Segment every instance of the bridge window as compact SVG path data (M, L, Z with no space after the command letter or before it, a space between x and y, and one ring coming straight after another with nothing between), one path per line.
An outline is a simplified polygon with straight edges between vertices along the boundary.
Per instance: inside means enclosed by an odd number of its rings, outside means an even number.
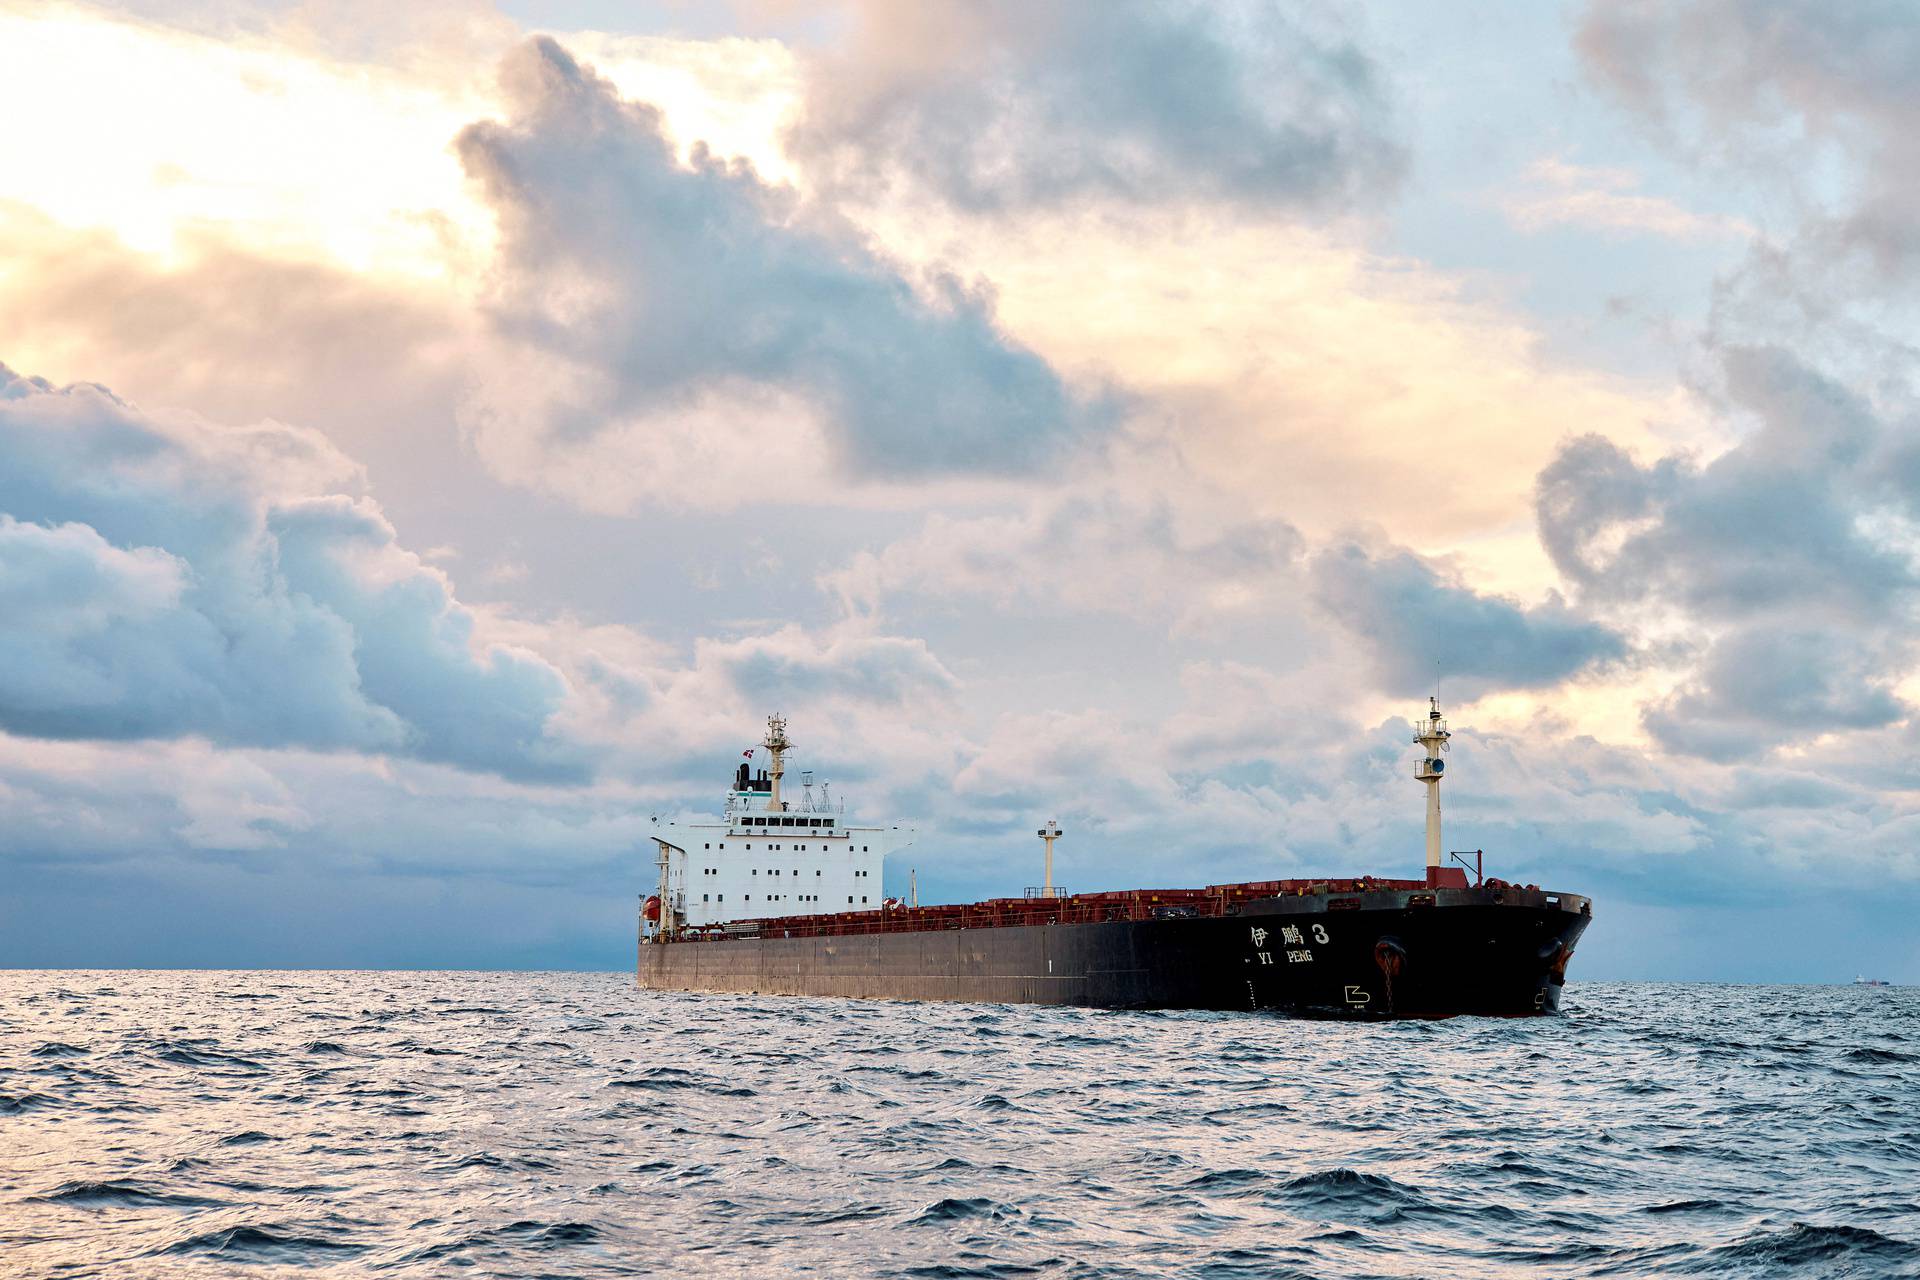
M820 877L822 875L822 871L816 868L816 877Z
M703 903L709 901L709 895L704 893L702 899Z

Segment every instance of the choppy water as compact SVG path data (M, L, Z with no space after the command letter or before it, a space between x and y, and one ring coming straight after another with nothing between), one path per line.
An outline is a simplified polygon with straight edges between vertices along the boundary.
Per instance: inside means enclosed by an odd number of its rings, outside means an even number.
M0 972L0 1275L23 1276L399 1275L612 1276L648 1274L1099 1277L1792 1275L1920 1276L1920 990L1574 984L1562 1019L1347 1026L1220 1014L1156 1014L644 994L623 975Z

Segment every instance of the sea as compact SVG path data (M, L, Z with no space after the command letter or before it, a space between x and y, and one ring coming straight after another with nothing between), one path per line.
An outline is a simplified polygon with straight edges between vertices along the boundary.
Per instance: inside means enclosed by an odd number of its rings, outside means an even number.
M1561 1017L1346 1025L1267 1016L645 993L625 974L424 972L0 971L0 1276L17 1277L443 1276L1238 1277L1920 1276L1920 988L1571 983Z

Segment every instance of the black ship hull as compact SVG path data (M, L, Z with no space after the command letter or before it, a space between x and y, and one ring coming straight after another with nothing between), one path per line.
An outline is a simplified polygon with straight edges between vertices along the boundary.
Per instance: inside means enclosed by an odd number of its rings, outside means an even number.
M1558 1011L1567 962L1592 915L1586 898L1503 886L1351 895L1305 894L1245 902L1223 915L799 936L748 935L641 944L637 980L646 989L861 998L1024 1003L1124 1009L1262 1010L1302 1016L1366 1019L1469 1015L1534 1016Z

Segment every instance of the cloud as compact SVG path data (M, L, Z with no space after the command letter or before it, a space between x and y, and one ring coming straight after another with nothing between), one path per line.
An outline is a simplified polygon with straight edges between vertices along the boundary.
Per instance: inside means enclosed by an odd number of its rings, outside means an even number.
M1558 569L1590 597L1629 600L1658 596L1714 620L1737 620L1776 608L1813 609L1854 621L1886 621L1920 584L1910 557L1872 535L1859 516L1900 496L1884 486L1880 463L1884 429L1874 407L1780 348L1734 349L1722 353L1731 405L1759 423L1740 443L1705 464L1676 454L1644 467L1606 439L1590 436L1570 441L1539 477L1536 500L1542 540Z
M148 403L188 407L218 421L248 421L270 416L323 428L344 450L391 465L385 480L405 465L409 445L430 430L455 446L448 404L460 395L478 326L442 288L245 250L207 227L180 235L165 258L133 251L106 231L66 227L28 208L0 203L0 347L17 366L68 379L101 379L122 395ZM436 483L446 476L444 462L431 471Z
M1534 231L1556 226L1572 226L1611 232L1647 234L1679 241L1754 236L1756 230L1739 218L1695 213L1665 198L1638 193L1639 178L1633 172L1621 169L1584 167L1549 156L1528 167L1521 188L1507 193L1498 202L1510 221L1523 230Z
M445 578L403 549L375 504L356 493L359 471L319 435L269 421L247 428L222 428L189 416L149 414L90 384L59 388L0 370L0 582L0 730L45 738L137 739L200 736L218 744L353 750L411 757L528 780L580 781L588 771L576 748L548 736L546 724L566 699L566 684L552 666L528 653L479 642L473 615L453 599Z
M1694 680L1670 697L1646 710L1645 723L1655 738L1672 749L1729 762L1766 756L1779 744L1783 732L1798 737L1829 732L1878 728L1904 718L1910 711L1891 690L1900 664L1910 659L1911 651L1839 631L1779 625L1735 630L1713 646Z
M1836 8L1795 1L1705 0L1686 5L1591 5L1576 40L1590 75L1663 143L1697 165L1738 172L1793 221L1785 233L1750 246L1745 261L1718 281L1696 376L1700 396L1723 416L1733 443L1708 460L1674 454L1645 467L1598 439L1575 441L1541 475L1537 505L1544 544L1584 598L1657 613L1695 649L1697 663L1668 695L1645 708L1645 728L1670 749L1726 759L1791 747L1804 754L1826 736L1865 743L1913 713L1901 690L1920 657L1913 640L1920 589L1920 363L1912 345L1914 269L1920 266L1920 100L1920 18L1909 5L1870 2Z
M685 506L764 502L774 475L785 498L807 500L836 478L1014 471L1067 446L1091 419L1046 363L999 330L988 294L944 276L915 283L872 253L850 229L811 212L740 164L726 164L697 148L683 167L653 107L627 102L550 38L519 45L501 65L507 118L469 126L456 142L460 159L499 219L501 247L486 308L498 343L462 416L479 449L504 475L557 486L597 509L623 509L642 491Z
M846 634L820 640L793 626L731 642L704 641L699 663L715 665L724 672L737 693L748 702L771 707L799 700L813 705L828 700L875 705L893 705L951 694L959 683L922 640L898 636Z
M1676 5L1637 0L1632 3L1591 3L1575 40L1589 73L1639 118L1696 157L1743 167L1776 184L1803 210L1802 247L1836 261L1857 254L1872 273L1905 275L1920 265L1920 103L1912 88L1920 79L1920 14L1901 0L1866 0L1838 7L1811 0L1702 0Z
M1708 462L1674 455L1643 466L1610 442L1592 436L1571 441L1541 476L1536 499L1542 539L1554 561L1585 602L1664 612L1700 652L1699 664L1679 689L1644 713L1648 731L1670 748L1719 758L1766 752L1821 733L1877 728L1910 714L1893 687L1913 668L1915 608L1920 601L1920 559L1914 555L1915 496L1890 480L1886 459L1911 445L1913 414L1894 392L1891 402L1873 403L1777 347L1720 350L1726 406L1753 424L1740 442Z
M1385 691L1407 695L1433 692L1442 679L1455 694L1553 685L1598 664L1626 657L1628 647L1620 635L1575 613L1555 594L1535 607L1478 592L1457 581L1450 581L1413 553L1396 548L1374 553L1352 542L1330 548L1314 556L1311 569L1314 597L1368 652Z
M1296 563L1305 542L1286 521L1248 517L1223 492L1193 480L1173 458L1150 449L1145 456L1115 456L1110 474L1034 495L1013 510L965 515L932 512L917 532L876 550L860 550L846 565L823 576L822 583L852 616L880 615L910 595L919 609L950 607L962 599L1028 617L1119 615L1168 623L1179 630L1216 628L1237 614L1262 616L1277 607L1286 613L1298 590Z
M1393 188L1404 160L1389 134L1388 96L1381 72L1355 35L1324 8L1122 0L1093 7L942 3L902 5L870 0L850 6L851 34L841 46L816 54L807 68L803 110L786 143L812 181L839 191L869 194L900 186L927 191L966 210L988 212L1098 200L1144 205L1222 199L1270 209L1343 209L1378 197Z

